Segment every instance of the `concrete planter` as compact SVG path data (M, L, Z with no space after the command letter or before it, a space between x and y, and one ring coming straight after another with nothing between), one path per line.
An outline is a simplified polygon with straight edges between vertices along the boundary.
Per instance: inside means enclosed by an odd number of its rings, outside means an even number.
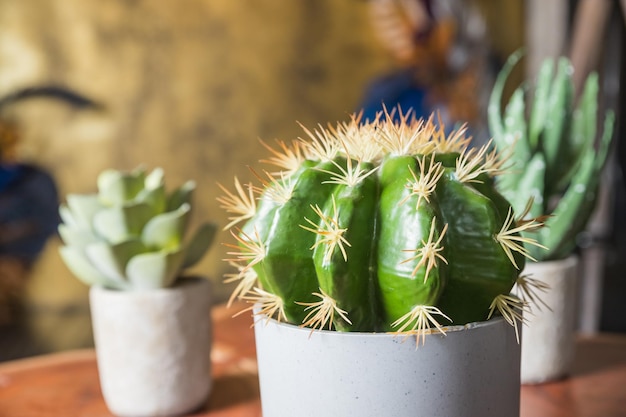
M519 417L520 385L519 377L520 347L516 340L514 329L501 318L465 326L450 327L446 337L439 334L428 335L424 345L416 349L415 337L404 337L381 333L344 333L328 331L314 331L257 317L255 328L263 417L297 416L302 417L343 417L348 416L371 417L389 416L400 417Z
M92 287L90 291L90 302L100 381L104 399L111 412L119 416L131 417L180 415L198 408L206 401L211 388L210 367L210 283L202 278L185 278L173 288L144 291L131 291L125 292Z
M550 289L539 295L551 310L541 305L541 311L534 307L533 314L524 315L528 320L527 326L523 326L521 378L523 384L533 384L551 381L567 376L570 371L574 352L575 319L577 276L577 268L580 262L575 255L563 260L534 263L528 263L522 273L549 285Z

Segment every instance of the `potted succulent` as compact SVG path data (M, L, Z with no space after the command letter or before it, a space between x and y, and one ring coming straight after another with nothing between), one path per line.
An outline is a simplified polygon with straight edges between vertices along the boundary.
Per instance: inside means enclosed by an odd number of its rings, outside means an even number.
M519 348L515 337L525 303L509 294L525 262L523 242L534 243L533 239L520 237L520 231L537 229L541 224L533 220L518 222L508 202L494 189L493 178L501 169L495 153L469 148L462 129L446 135L443 127L430 120L414 119L409 111L396 121L387 113L373 121L361 121L358 115L334 127L306 130L311 140L296 140L291 146L280 141L269 160L281 169L264 177L262 188L236 181L234 192L227 191L219 202L232 215L229 227L234 238L228 260L238 266L238 272L231 280L240 279L233 296L254 302L256 338L263 416L413 416L417 413L432 416L519 416Z
M164 416L181 414L201 406L208 396L211 387L210 370L210 290L208 280L198 277L184 277L181 271L199 261L211 244L216 228L210 224L203 224L189 240L185 239L191 215L191 199L195 184L190 181L170 193L166 191L162 169L156 169L148 173L143 168L129 172L107 170L99 174L96 194L69 194L60 209L62 220L58 230L64 243L59 252L71 272L90 287L90 304L99 373L103 395L110 410L119 416Z
M510 56L497 78L490 100L488 113L490 127L496 149L509 158L509 170L498 178L497 187L517 211L526 210L531 218L546 215L545 226L533 236L546 250L535 247L527 247L532 261L527 264L522 280L532 282L543 291L541 295L545 308L538 308L529 316L522 343L522 382L535 383L563 377L568 373L573 354L578 257L575 253L577 235L584 230L594 208L601 175L611 143L614 114L607 112L601 137L596 145L598 77L594 72L586 79L582 93L577 102L572 81L573 69L568 59L563 57L556 62L551 59L545 60L541 67L530 98L526 96L529 90L524 84L515 90L503 112L501 104L504 86L511 70L523 55L519 51ZM527 297L536 297L539 293L521 294Z

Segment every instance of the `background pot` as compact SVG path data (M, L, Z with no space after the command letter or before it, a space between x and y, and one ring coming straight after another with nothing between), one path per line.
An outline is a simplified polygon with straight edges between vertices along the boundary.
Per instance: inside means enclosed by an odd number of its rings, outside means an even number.
M171 288L140 291L116 291L94 286L90 291L90 302L99 373L103 395L109 409L115 414L122 416L164 416L181 414L200 407L207 399L211 387L210 368L210 282L200 278L184 278Z
M550 309L544 306L534 307L532 314L524 315L528 320L527 325L523 326L521 375L523 385L545 382L561 378L568 375L573 360L574 346L575 317L578 259L575 255L562 260L534 263L528 262L523 273L550 286L546 292L540 293L540 297Z
M439 334L428 335L424 345L416 349L416 338L380 333L346 333L326 331L315 331L258 317L255 328L263 417L297 416L302 417L388 416L401 417L427 416L432 417L519 417L520 385L519 381L520 347L516 340L514 329L501 318L470 325L452 327L445 337Z

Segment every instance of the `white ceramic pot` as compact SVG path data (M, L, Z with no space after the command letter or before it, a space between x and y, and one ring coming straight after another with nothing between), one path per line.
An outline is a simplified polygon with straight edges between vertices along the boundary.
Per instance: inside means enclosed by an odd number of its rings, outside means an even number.
M523 384L533 384L551 381L565 377L570 372L574 351L574 342L576 315L576 290L578 283L577 275L579 262L575 255L562 260L533 263L527 263L523 273L550 286L546 292L539 292L540 297L550 309L544 306L534 307L531 314L526 314L527 325L523 326L522 349L521 380Z
M519 379L520 347L516 340L514 329L501 318L465 326L450 327L446 337L439 334L426 335L425 344L416 349L416 338L380 333L345 333L329 331L311 331L307 329L257 317L255 329L263 417L344 417L348 416L371 417L391 416L396 417L519 417L520 383Z
M210 299L210 282L201 278L184 278L173 288L142 291L119 291L93 287L90 291L90 303L99 374L102 392L107 406L115 415L128 417L180 415L198 408L206 401L211 388L210 349L211 342Z

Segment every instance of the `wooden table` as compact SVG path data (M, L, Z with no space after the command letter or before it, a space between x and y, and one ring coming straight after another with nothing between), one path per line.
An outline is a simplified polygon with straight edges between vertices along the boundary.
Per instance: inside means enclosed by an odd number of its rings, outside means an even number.
M626 335L608 334L604 334L596 336L577 339L575 359L571 377L561 381L531 386L523 386L521 392L521 417L626 417Z
M0 417L111 417L101 396L94 350L80 350L42 356L0 364ZM596 337L579 339L574 373L571 378L553 383L523 387L521 393L521 417L626 417L626 336L604 335ZM212 393L205 407L189 415L195 417L260 417L261 413L255 356L254 335L251 326L251 318L247 313L231 319L235 310L220 306L213 309L214 327L214 341L212 355L214 382Z

